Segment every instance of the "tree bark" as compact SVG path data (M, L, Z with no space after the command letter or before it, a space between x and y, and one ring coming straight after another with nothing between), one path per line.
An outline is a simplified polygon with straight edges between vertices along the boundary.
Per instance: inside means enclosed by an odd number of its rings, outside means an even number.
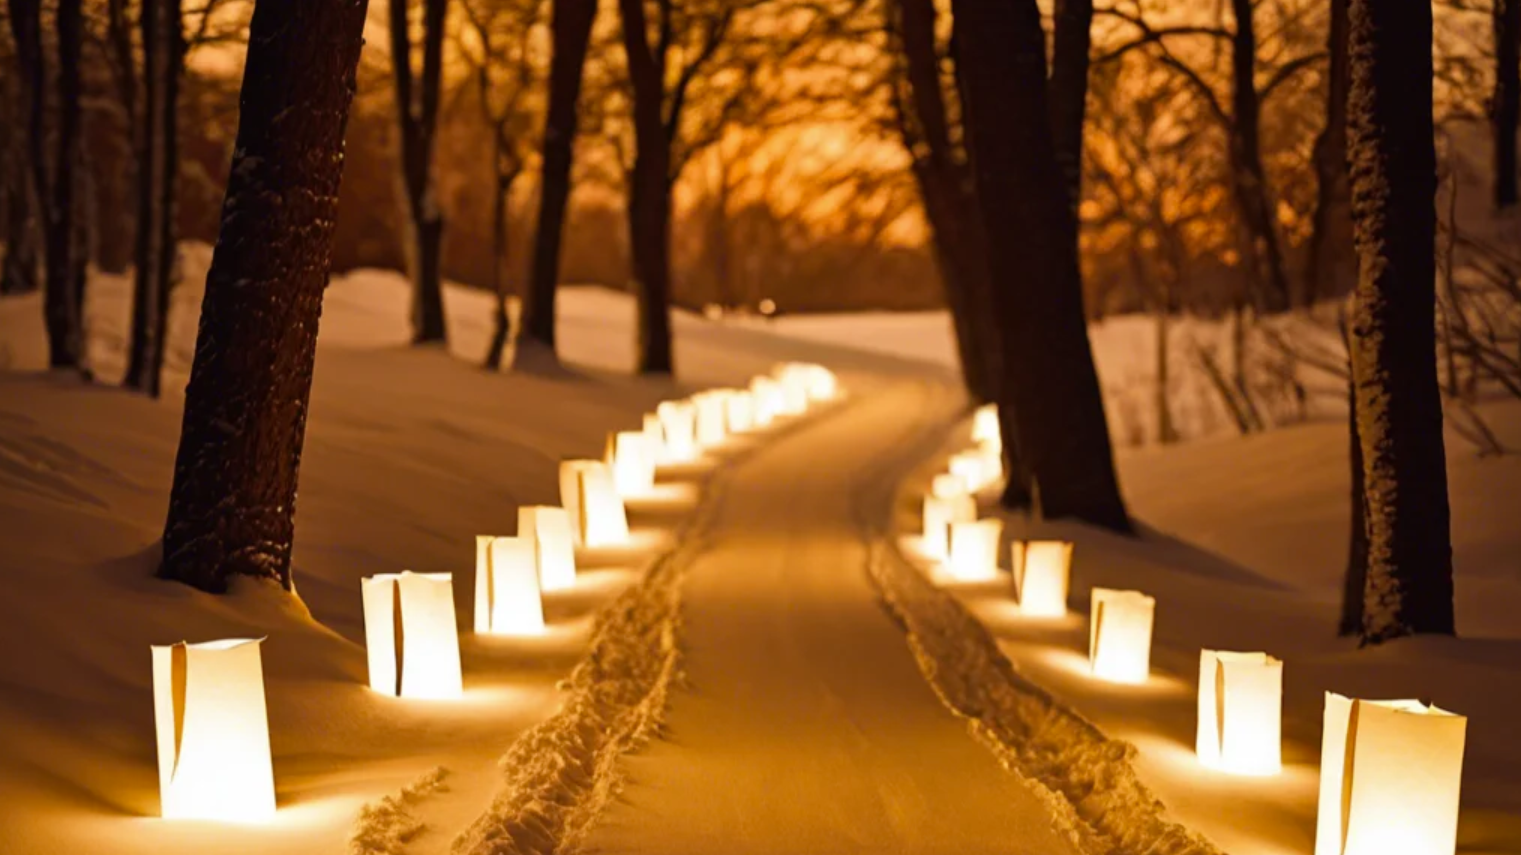
M143 114L138 139L138 225L135 247L135 283L127 385L156 398L160 394L171 296L176 283L178 167L178 99L186 52L180 0L149 0L142 9L141 26L144 55L144 87Z
M622 34L633 97L633 113L636 153L630 180L629 199L630 240L638 310L639 333L637 371L644 374L670 374L673 370L669 304L670 280L671 154L664 113L664 56L649 47L643 0L619 0Z
M1330 0L1328 46L1327 95L1324 126L1313 145L1312 162L1316 177L1316 198L1308 240L1303 303L1307 307L1326 295L1339 295L1349 288L1342 263L1350 247L1351 239L1347 169L1347 103L1349 83L1347 30L1348 0Z
M403 184L410 241L408 258L413 287L412 322L414 344L438 343L447 341L441 277L443 218L437 200L432 166L441 84L444 29L448 0L423 0L423 60L420 80L414 81L408 20L409 0L389 0L391 53L397 103Z
M1094 11L1092 0L1055 0L1053 48L1050 75L1053 142L1075 221L1081 198L1083 136L1091 45L1091 28Z
M161 576L220 593L236 575L274 580L289 591L297 480L310 393L322 296L328 279L343 158L343 134L355 86L367 0L258 0L251 21L236 147L222 213L221 228L208 277L165 530Z
M1355 367L1349 358L1348 371L1348 415L1351 515L1347 566L1345 572L1338 635L1345 637L1359 635L1363 626L1363 603L1366 584L1369 551L1363 470L1363 457L1357 422L1357 385L1354 373ZM1350 355L1350 336L1347 341Z
M1048 517L1072 517L1118 531L1131 531L1114 472L1112 451L1083 311L1081 275L1076 252L1075 223L1053 145L1046 77L1045 41L1035 0L991 4L972 0L953 0L958 47L958 69L966 96L967 123L993 292L1006 346L1000 380L999 407L1013 413L1013 435L1036 483L1039 508Z
M1359 273L1352 336L1358 432L1362 452L1369 548L1362 631L1364 645L1415 633L1454 633L1450 521L1435 346L1435 215L1436 167L1432 110L1432 11L1429 4L1352 0L1349 11L1351 82L1349 116L1349 168Z
M14 169L14 181L8 182L5 203L7 207L4 263L0 273L0 294L17 294L28 293L38 288L42 280L38 251L37 221L34 215L37 205L33 194L32 181L24 166L18 162Z
M501 368L509 336L509 320L507 312L508 288L507 273L508 257L508 203L515 176L498 174L495 194L493 200L492 227L492 287L495 300L493 311L493 329L484 363L486 370L496 371ZM501 163L503 155L498 141L497 162Z
M1274 211L1260 149L1260 101L1255 81L1256 43L1253 15L1253 0L1231 0L1236 26L1232 41L1232 117L1228 127L1232 186L1246 240L1244 256L1251 266L1255 306L1264 314L1288 310L1291 302Z
M1518 123L1521 119L1521 0L1495 0L1493 12L1495 67L1495 87L1491 110L1494 136L1494 200L1497 208L1503 209L1516 205L1518 198L1517 167L1517 137Z
M551 26L553 43L542 157L540 199L530 278L521 313L519 343L533 342L546 348L552 356L555 351L556 294L564 225L569 201L580 92L591 30L597 7L596 0L554 0Z

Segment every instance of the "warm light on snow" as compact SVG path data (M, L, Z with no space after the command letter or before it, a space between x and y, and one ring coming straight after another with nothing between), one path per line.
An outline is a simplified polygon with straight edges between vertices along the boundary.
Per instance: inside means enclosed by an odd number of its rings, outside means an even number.
M580 516L581 542L588 547L624 546L629 540L629 530L624 502L615 485L611 471L604 465L593 462L592 466L584 466L577 470L577 491Z
M931 495L923 499L923 536L922 545L925 556L933 560L942 561L948 559L950 552L950 526L956 522L976 521L977 511L975 502L970 495L960 494L954 496L942 497Z
M652 489L655 477L655 450L651 445L647 435L642 431L621 431L609 436L609 463L613 468L613 478L619 494L625 498L645 495Z
M1325 712L1315 855L1452 855L1455 850L1467 718L1412 700L1366 701L1327 692Z
M657 406L656 414L660 421L664 440L661 461L676 463L691 461L698 456L696 428L696 407L691 401L664 401Z
M476 632L482 634L536 635L544 632L544 619L541 599L536 545L532 537L523 535L523 521L520 513L520 537L477 536Z
M996 452L1001 452L1002 448L999 418L996 404L989 403L981 406L975 411L972 428L972 441Z
M1022 613L1029 616L1044 617L1060 617L1066 614L1073 544L1065 541L1014 541L1011 550L1011 566L1016 596Z
M518 511L518 535L532 540L535 546L539 583L543 591L556 591L574 587L576 580L576 568L574 552L574 538L569 514L565 509L548 506L523 506Z
M361 579L367 654L371 689L381 693L411 699L458 699L462 693L461 671L451 574L419 574L408 571L398 574L381 574Z
M949 575L960 581L984 581L996 578L998 569L997 560L999 542L1002 529L1002 521L994 518L980 520L952 522L950 526L949 558L945 566Z
M719 391L704 391L693 396L696 412L696 441L701 448L709 448L722 444L726 438L727 412L726 394Z
M1206 767L1234 774L1260 776L1276 774L1281 771L1281 719L1283 662L1262 652L1233 652L1201 650L1196 748L1199 760Z
M260 644L261 639L228 639L196 644L183 643L152 647L153 690L162 816L167 819L192 819L252 823L268 822L275 814L275 799Z
M1138 592L1094 587L1091 594L1090 639L1089 656L1093 674L1100 679L1118 683L1138 684L1145 682L1149 674L1150 653L1155 604L1154 598Z

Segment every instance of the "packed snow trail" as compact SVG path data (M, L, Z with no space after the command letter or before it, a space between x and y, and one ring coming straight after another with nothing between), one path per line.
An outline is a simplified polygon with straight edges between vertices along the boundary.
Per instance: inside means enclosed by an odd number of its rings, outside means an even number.
M965 724L943 706L921 675L901 632L880 605L867 573L869 546L856 520L860 489L927 419L948 417L951 397L924 384L902 383L854 402L760 449L737 466L705 536L711 546L687 571L683 594L685 685L671 694L665 739L626 759L627 787L596 824L582 849L598 853L825 855L838 852L1069 854L1077 850L1055 827L1047 805L970 736Z

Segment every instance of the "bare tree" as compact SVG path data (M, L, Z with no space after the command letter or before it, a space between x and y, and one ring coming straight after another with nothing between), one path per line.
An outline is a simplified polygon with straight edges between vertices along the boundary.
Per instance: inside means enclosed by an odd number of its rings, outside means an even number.
M402 176L409 232L408 261L413 286L412 337L414 345L447 341L442 290L442 243L444 220L435 192L433 162L442 77L444 31L449 0L423 0L422 33L422 63L420 79L414 75L409 15L410 0L388 0L391 53L397 107Z
M1358 434L1362 452L1369 547L1361 640L1366 645L1414 633L1454 633L1450 526L1435 335L1435 200L1436 180L1432 88L1432 12L1429 4L1351 0L1349 11L1350 100L1349 105L1349 159L1353 217L1359 272L1351 338Z
M1034 477L1040 509L1048 517L1071 517L1127 533L1131 528L1115 477L1111 446L1087 332L1071 202L1056 158L1047 88L1044 33L1035 0L995 4L954 0L957 71L966 100L968 130L995 300L1007 346L998 401L1015 414L1005 431L1012 434Z
M555 357L556 298L564 227L570 192L575 139L577 134L578 110L585 62L597 5L596 0L552 0L552 49L542 154L539 208L530 279L524 301L517 344L519 358L528 350L545 350L551 359Z
M1346 289L1343 259L1350 254L1351 232L1347 170L1347 117L1349 80L1347 30L1348 0L1330 0L1327 42L1328 59L1324 126L1316 138L1312 152L1312 162L1316 179L1316 195L1308 241L1305 273L1304 304L1311 305L1325 294L1342 294Z
M225 591L232 577L247 576L275 581L289 591L297 479L307 416L321 303L328 276L343 157L343 135L354 90L367 2L363 0L258 0L252 17L235 153L223 208L221 229L208 277L163 540L161 576L214 592Z

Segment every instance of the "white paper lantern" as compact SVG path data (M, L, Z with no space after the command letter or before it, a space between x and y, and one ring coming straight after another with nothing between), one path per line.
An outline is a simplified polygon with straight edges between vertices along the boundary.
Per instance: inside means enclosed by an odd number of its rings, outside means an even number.
M361 580L367 653L371 689L385 694L414 699L458 699L463 693L451 575L404 572L399 574L381 574Z
M950 527L953 523L974 521L977 517L976 501L965 493L951 496L925 496L923 503L923 529L922 542L925 555L932 559L942 561L948 559L950 552Z
M1002 446L999 417L997 405L990 403L979 407L974 414L972 430L972 440L997 452L1001 452Z
M751 379L750 391L754 404L754 419L756 427L764 428L770 425L782 413L785 406L784 393L779 383L774 378L762 375Z
M980 520L952 522L950 526L950 552L946 567L949 574L959 581L985 581L997 578L998 566L997 559L1002 528L1002 521L994 518Z
M584 527L581 500L580 472L587 467L598 465L598 461L586 460L563 460L559 466L559 489L562 505L571 521L574 540L577 545L584 545L583 532Z
M808 396L814 402L830 401L838 395L838 381L836 375L824 366L818 365L808 365L807 370L806 381Z
M580 467L577 472L579 519L580 542L587 547L604 547L625 545L630 537L624 502L615 485L611 472L605 465L594 462L591 466Z
M930 493L934 496L944 498L970 494L964 479L959 476L947 473L938 474L932 479Z
M948 466L949 472L961 478L972 492L978 492L997 481L1002 475L1002 461L1000 455L981 449L972 449L955 454L950 459Z
M620 495L627 498L647 495L652 491L655 478L655 466L654 451L643 431L622 431L610 435L608 442L610 454L609 462L613 469L614 482Z
M546 592L574 588L577 571L574 552L574 536L569 514L565 509L547 506L527 506L518 508L518 535L532 540L535 546L540 588Z
M772 374L778 382L782 390L781 403L781 413L785 415L799 415L807 410L809 402L809 381L806 375L806 370L799 363L785 363L774 367Z
M541 598L536 544L531 536L521 536L523 521L520 513L520 537L477 536L475 630L478 634L521 635L541 634L545 627Z
M1011 565L1016 595L1022 613L1037 617L1061 617L1065 615L1070 579L1070 570L1073 547L1071 542L1046 540L1042 541L1015 541L1012 545Z
M647 413L643 415L642 429L652 453L652 458L657 464L666 458L663 426L658 416L653 413Z
M696 434L696 407L691 401L669 401L658 404L656 414L660 421L664 440L662 461L677 463L690 461L696 458L698 453Z
M693 396L696 412L696 441L701 448L711 448L723 443L727 435L727 407L725 394L714 391L706 391Z
M730 433L739 434L747 433L755 428L754 404L753 399L747 390L739 390L726 390L725 402L726 408L726 421L727 429Z
M1455 852L1461 775L1466 735L1466 718L1414 700L1368 701L1328 693L1326 698L1315 855L1451 855Z
M261 639L228 639L196 644L183 643L151 647L155 722L162 814L164 818L254 823L272 820L276 809L260 646Z
M1090 644L1090 660L1094 675L1110 682L1136 684L1145 682L1149 675L1150 652L1155 606L1154 598L1136 591L1093 588L1091 596Z
M1207 650L1201 651L1196 750L1201 763L1206 767L1233 774L1258 776L1273 775L1281 771L1281 717L1283 662L1262 652L1232 652Z

